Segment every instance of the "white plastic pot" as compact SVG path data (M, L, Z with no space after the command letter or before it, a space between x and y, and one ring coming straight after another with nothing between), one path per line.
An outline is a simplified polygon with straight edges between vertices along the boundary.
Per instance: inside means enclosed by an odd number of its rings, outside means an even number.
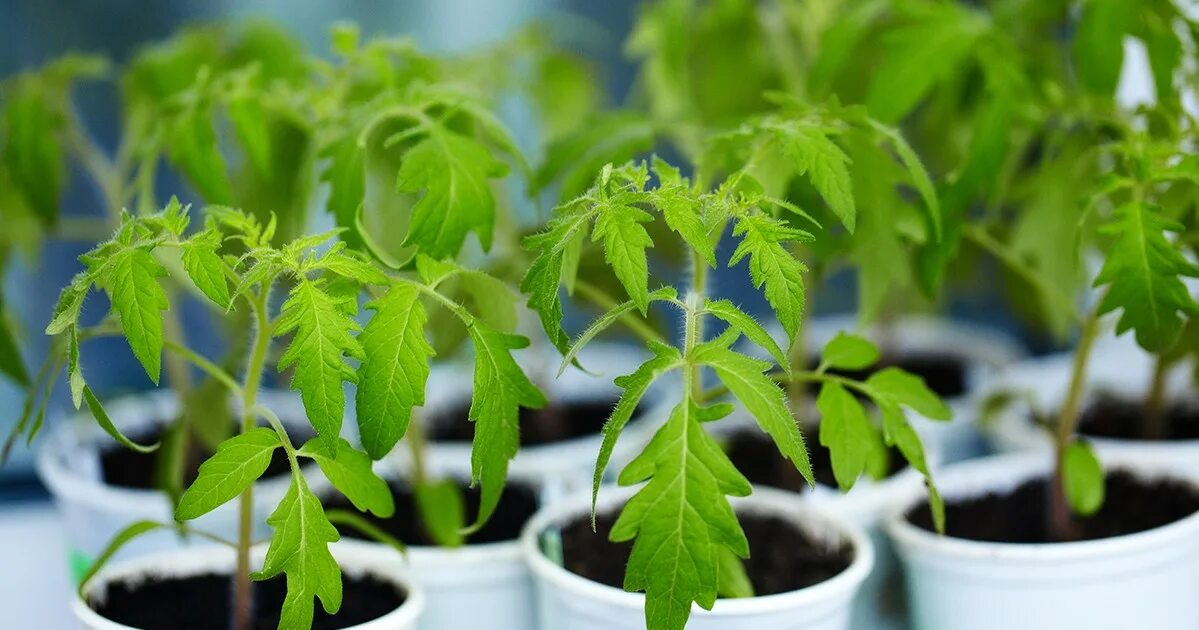
M540 368L526 370L537 380L551 400L587 400L616 401L621 391L613 382L614 377L633 372L645 358L645 352L634 345L598 342L585 347L578 360L590 373L571 367L555 378L561 357L542 359ZM591 485L595 461L599 452L603 437L598 433L550 444L522 447L509 466L510 473L537 483L549 500ZM610 470L616 470L638 453L669 412L669 378L649 390L642 400L642 413L626 426L612 454ZM418 411L426 417L434 417L448 409L466 408L472 394L472 367L469 363L436 366L430 374L424 407ZM458 472L470 470L471 442L443 442L433 445L428 456L429 464L442 470ZM395 450L397 462L405 463L409 455L405 448Z
M532 578L521 554L518 539L508 541L467 545L455 549L414 545L408 545L406 554L409 573L425 594L425 609L418 626L422 630L438 630L456 628L486 628L490 630L530 630L536 628L535 603ZM381 544L343 537L339 545L358 549L365 555L399 555L394 549ZM385 478L394 478L397 470L383 461L375 469ZM433 468L429 472L435 475L454 473Z
M190 548L155 554L109 566L96 575L86 586L86 596L93 601L102 596L108 585L121 582L136 583L151 577L184 577L193 575L231 573L235 565L235 554L230 548L208 545L198 545ZM359 576L367 574L390 583L403 590L406 596L401 606L383 616L368 622L348 627L344 630L415 630L425 604L425 597L421 589L412 583L399 555L369 553L365 549L334 543L330 548L345 576ZM90 608L87 602L76 596L72 602L71 609L81 628L88 630L138 630L102 617ZM254 548L255 561L260 565L266 549L262 546Z
M137 520L174 521L169 499L160 491L107 485L103 480L100 459L101 447L115 447L115 443L98 425L89 412L85 411L52 428L37 455L38 474L51 493L65 526L70 565L77 579L117 532ZM172 391L159 390L151 393L117 399L106 404L106 409L115 424L132 438L163 421L177 416L178 406ZM284 475L258 482L255 486L256 538L268 535L264 520L286 493L290 478ZM120 551L116 559L128 558L141 554L172 549L191 542L172 531L162 530L144 535ZM237 503L231 501L194 521L199 529L232 539L237 537ZM265 391L260 394L261 401L276 412L285 423L307 424L299 396L281 391Z
M823 514L794 500L794 495L763 489L746 498L733 501L738 513L765 512L785 518L819 537L849 539L855 557L849 567L827 581L793 592L744 599L718 600L710 612L694 606L687 630L844 630L848 628L851 600L873 564L873 551L869 541L860 528L834 516ZM579 518L587 518L591 507L590 492L543 509L525 528L521 541L522 550L537 583L541 628L548 630L638 630L645 628L644 595L625 591L592 581L572 573L547 558L541 549L540 541L544 532ZM631 495L632 489L606 487L601 490L598 510L616 509Z
M1106 339L1096 347L1088 364L1083 403L1084 409L1094 394L1103 391L1133 400L1143 400L1149 387L1154 367L1151 357L1138 348L1128 335L1117 339ZM1011 390L1031 399L1039 412L1052 414L1061 407L1068 389L1072 368L1073 354L1064 353L1021 362L1012 366L1005 375L988 386L987 390ZM1046 430L1033 422L1032 410L1028 401L1020 400L997 414L988 431L988 437L994 450L1001 452L1035 451L1048 453L1052 448L1052 438ZM1087 437L1098 452L1181 465L1199 476L1199 440L1146 440ZM1175 369L1167 378L1166 399L1195 396L1189 368Z
M1049 544L1022 544L983 542L939 536L909 523L903 514L918 501L912 496L894 506L886 525L906 569L913 627L923 630L1012 630L1058 630L1066 628L1093 630L1121 630L1129 628L1151 628L1155 630L1194 630L1199 619L1199 513L1159 528L1124 536L1091 541ZM990 457L949 466L938 474L938 486L947 501L1012 489L1031 478L1047 476L1051 459L1042 453L1018 453ZM1177 469L1160 462L1103 454L1104 464L1151 476L1180 474Z

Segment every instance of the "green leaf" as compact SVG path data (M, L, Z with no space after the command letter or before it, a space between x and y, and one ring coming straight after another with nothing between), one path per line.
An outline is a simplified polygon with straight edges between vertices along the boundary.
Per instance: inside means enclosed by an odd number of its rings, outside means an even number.
M259 427L227 439L219 445L215 453L201 465L196 479L183 494L175 510L175 520L183 521L195 519L234 499L252 485L267 469L275 449L281 446L278 435L271 429Z
M835 478L842 492L848 492L866 467L867 457L874 430L861 403L840 384L835 382L824 382L817 400L817 407L820 411L819 438L822 445L828 448Z
M671 370L682 365L682 356L675 347L651 342L649 348L653 355L630 374L615 378L615 384L623 390L621 395L602 430L602 443L597 457L593 476L592 509L593 525L595 514L595 506L600 485L616 444L624 427L632 417L645 394L653 382L662 375Z
M593 182L596 174L606 164L623 163L653 148L655 133L653 124L641 112L619 111L602 114L582 122L575 131L551 143L546 152L545 160L538 168L532 182L533 192L542 192L558 179L562 181L561 200L571 199L583 193Z
M1127 204L1117 209L1114 220L1102 229L1114 237L1103 266L1095 281L1095 286L1110 285L1100 307L1101 314L1124 309L1117 324L1117 335L1133 328L1138 344L1154 353L1168 348L1178 337L1183 325L1179 312L1199 315L1199 305L1189 293L1180 276L1199 277L1199 266L1187 260L1173 243L1167 239L1166 232L1180 232L1184 226L1166 220L1144 204Z
M449 258L457 254L468 232L474 231L485 250L490 248L494 218L494 201L488 180L507 174L507 166L492 156L478 141L438 126L430 128L429 135L405 154L397 178L397 187L400 192L425 193L412 209L412 220L403 246L418 245L422 252L434 258Z
M338 440L338 447L334 455L329 454L320 438L315 438L304 445L298 453L314 459L329 482L351 501L359 511L368 511L381 518L390 518L395 512L394 500L388 484L373 471L371 458L356 449L343 438Z
M1136 21L1136 3L1125 0L1089 0L1081 5L1081 14L1073 39L1074 68L1082 85L1089 90L1098 94L1110 96L1114 94L1119 80L1124 58L1124 35Z
M848 168L850 160L843 150L831 140L824 130L809 124L790 124L775 127L782 142L783 153L794 160L797 177L807 175L812 184L829 205L833 212L851 234L855 229L856 211L852 190L852 183Z
M688 620L693 602L710 610L717 597L720 571L718 554L721 547L740 557L748 557L749 546L726 495L747 496L752 491L749 482L738 472L712 437L702 428L694 402L689 399L681 402L643 451L620 475L620 483L627 486L649 480L625 505L609 536L615 543L635 539L626 570L624 585L626 591L645 591L646 627L664 630L682 630Z
M719 547L716 552L719 573L718 578L718 592L721 598L749 598L754 596L754 589L746 571L743 561L727 548Z
M257 95L236 97L228 105L228 114L236 135L254 167L263 175L270 176L272 169L272 148L269 125L266 113Z
M648 307L648 267L646 249L653 247L653 242L642 224L654 220L651 215L637 208L617 203L605 204L597 217L592 234L592 241L603 240L605 259L628 294L643 315Z
M558 372L559 377L575 361L579 353L596 337L618 320L626 315L636 307L631 299L613 307L594 321L574 342L564 354ZM672 287L663 287L649 293L648 302L677 299L677 291Z
M4 309L3 296L0 294L0 371L7 375L15 383L27 388L31 383L15 337L13 333L11 321Z
M59 200L65 177L65 161L60 136L62 122L58 106L49 101L50 95L44 90L34 88L35 83L24 84L18 81L17 86L27 85L26 89L16 89L4 105L0 137L3 141L3 159L12 183L43 224L54 225L59 214Z
M221 308L229 309L231 298L225 271L225 264L219 253L221 242L219 231L207 230L186 241L182 251L182 259L185 270L198 289L206 296Z
M784 370L790 370L790 363L787 359L786 355L766 330L751 316L747 314L727 299L715 300L705 300L705 310L725 322L732 328L769 353Z
M475 350L475 361L472 402L467 418L476 424L471 457L472 471L472 482L481 484L480 506L477 519L471 529L477 529L488 520L498 504L506 478L509 461L515 456L519 446L519 407L540 408L546 404L546 398L526 376L511 355L511 351L527 347L529 342L526 338L497 330L480 320L474 320L467 328Z
M943 230L940 204L932 181L919 156L906 140L899 130L876 122L871 121L874 129L893 146L903 167L907 170L913 184L919 193L924 203L925 213L935 241L939 241Z
M181 113L172 123L168 133L167 154L171 161L190 181L204 200L211 204L228 204L231 197L225 162L220 152L209 109L205 107L197 107Z
M88 386L84 385L82 392L83 398L94 417L103 429L119 443L125 447L140 453L149 453L155 451L159 446L158 442L143 446L132 441L122 434L110 419L99 400Z
M830 368L844 370L862 370L875 364L880 359L880 350L869 340L860 336L838 332L830 342L824 347L822 355L822 362Z
M798 425L792 415L782 388L764 373L771 367L769 363L740 354L722 345L717 340L696 346L693 353L693 360L712 367L720 380L743 405L758 424L772 439L781 454L793 463L810 486L815 483L804 441Z
M358 245L358 216L365 196L366 182L366 173L364 159L365 150L358 146L356 133L346 133L341 138L325 147L321 152L320 157L325 159L327 166L321 173L320 180L329 183L329 195L326 205L329 212L334 216L336 225L347 230L344 237L352 245Z
M293 473L289 490L266 522L274 529L266 554L262 570L251 577L256 580L264 580L286 573L287 593L282 606L279 628L307 628L311 626L314 612L313 596L319 598L326 613L333 614L339 610L342 602L342 584L340 570L327 545L339 539L339 534L324 514L320 501L309 489L301 474Z
M365 308L376 311L358 338L363 350L363 360L358 372L358 387L356 399L356 412L362 444L372 458L380 459L390 451L406 432L413 407L423 405L430 360L435 354L433 347L427 342L424 333L427 316L417 287L404 283L396 283L381 298L367 304Z
M739 219L734 230L734 235L743 237L730 259L730 265L735 265L748 255L751 278L756 289L765 286L765 297L775 312L789 339L794 341L802 319L805 297L803 274L807 269L805 265L789 253L783 246L784 242L804 242L812 239L808 233L787 226L784 222L764 216L749 214Z
M75 326L70 326L68 330L68 346L67 350L68 368L68 380L73 406L77 410L81 407L85 382L81 370L78 334Z
M445 479L416 485L416 501L424 529L437 545L445 547L454 548L462 546L465 540L462 530L466 524L465 503L462 491L454 480Z
M882 398L909 407L927 418L935 420L950 420L953 412L935 393L930 390L921 378L894 367L888 367L873 374L864 382L872 398Z
M661 213L668 226L683 238L692 249L700 254L711 267L716 267L717 263L714 245L707 226L700 212L701 205L694 195L688 194L689 184L681 175L678 169L655 155L652 168L659 179L659 187L650 193L652 202Z
M276 337L295 332L294 336L278 363L278 369L282 372L295 365L291 387L299 391L310 421L330 452L336 452L345 406L344 381L357 382L357 373L345 362L344 357L364 358L363 350L353 334L359 327L316 282L301 278L284 304L276 326Z
M536 312L551 342L562 352L566 352L570 339L561 325L563 314L560 298L560 284L573 284L573 277L564 277L565 271L577 272L577 266L565 266L566 256L586 235L591 215L587 212L561 213L549 222L543 231L525 238L523 242L525 249L537 252L535 257L521 282L520 291L529 295L527 305Z
M883 422L883 431L886 444L894 446L899 449L912 468L921 473L924 478L929 497L929 504L935 529L939 533L945 533L945 510L943 501L937 489L929 468L923 446L918 435L897 403L885 400L876 400L880 410Z
M77 323L83 303L91 286L92 280L87 272L80 272L74 276L71 282L61 292L55 307L52 319L45 329L46 335L58 335Z
M509 332L515 331L518 323L518 315L516 306L519 302L519 297L507 283L486 273L476 270L462 268L456 277L463 291L469 296L474 306L473 313L497 329Z
M1094 451L1088 443L1076 440L1070 444L1062 454L1062 489L1073 513L1085 517L1095 514L1102 507L1105 496L1105 473Z
M104 267L104 274L97 281L108 293L114 310L118 313L122 330L134 354L155 384L159 382L163 341L163 327L162 312L169 307L167 295L158 282L158 278L168 275L166 270L145 248L125 247L116 250Z
M113 537L95 560L90 565L79 580L78 592L81 598L87 599L84 594L86 586L90 581L111 559L118 551L131 541L147 533L168 527L167 525L149 520L139 520L129 525L120 531Z
M330 523L339 526L347 526L378 542L389 546L401 553L406 553L406 548L404 543L386 532L358 513L351 510L330 509L325 514ZM344 531L340 527L338 531Z

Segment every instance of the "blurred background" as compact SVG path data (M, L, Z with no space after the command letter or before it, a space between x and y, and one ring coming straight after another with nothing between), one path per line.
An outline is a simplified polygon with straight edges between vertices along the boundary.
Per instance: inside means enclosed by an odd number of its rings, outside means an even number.
M57 0L53 2L6 0L0 4L0 77L38 66L67 51L96 52L121 63L146 44L168 37L181 27L199 21L243 22L263 19L283 26L313 51L327 51L331 25L345 20L359 24L364 39L377 35L408 35L427 51L473 51L497 41L534 20L544 20L555 37L589 59L612 103L624 102L634 82L635 66L621 50L639 8L630 0L407 0L403 1L369 0L347 3L282 0L240 0L160 2ZM42 627L68 627L62 598L69 587L66 563L62 562L61 537L46 494L32 469L32 449L16 448L12 460L0 472L0 604L13 628L36 627L31 619L62 621ZM17 258L4 277L8 306L19 327L22 353L33 366L46 351L46 338L40 332L51 311L59 290L78 269L77 256L88 247L50 240L34 260ZM1044 333L1026 328L1014 314L1006 312L997 296L998 272L990 262L981 262L969 284L957 287L943 307L953 317L987 324L1017 335L1036 353L1053 349L1056 343ZM104 342L117 349L122 339L100 341L90 357L103 356L103 365L88 364L90 384L105 396L149 386L143 371L128 352L104 352ZM114 90L101 88L79 91L80 113L103 146L115 146L118 130L105 122L117 120L119 103ZM854 307L854 278L836 273L820 290L817 310L822 313L846 312ZM85 176L73 175L63 197L64 213L81 216L102 214L96 193ZM1130 49L1120 88L1120 100L1132 104L1153 88L1141 54ZM22 403L22 392L0 379L0 434L7 434ZM516 107L502 113L524 146L536 147L531 113ZM70 408L66 387L58 387L48 413L51 420ZM184 322L202 347L205 331L203 317L184 311ZM186 198L185 188L165 174L159 189Z

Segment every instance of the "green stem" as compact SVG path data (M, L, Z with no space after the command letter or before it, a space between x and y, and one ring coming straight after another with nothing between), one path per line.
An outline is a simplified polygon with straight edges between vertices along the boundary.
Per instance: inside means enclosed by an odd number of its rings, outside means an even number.
M643 319L632 313L626 313L618 319L631 332L644 341L664 344L668 343L666 339ZM575 291L583 298L591 302L605 312L620 304L617 300L601 289L583 280L575 280Z
M1160 440L1165 439L1167 431L1164 412L1165 390L1166 378L1169 372L1170 360L1159 355L1155 359L1154 369L1149 391L1146 398L1144 408L1144 420L1142 437L1149 440Z
M1033 269L1002 243L998 242L980 226L967 226L963 233L965 237L979 247L992 255L1005 266L1039 291L1048 299L1058 303L1064 312L1069 313L1077 323L1080 319L1075 308L1074 299L1048 283L1043 276Z
M242 399L244 394L242 388L231 375L219 366L202 356L170 339L165 339L164 346L167 350L185 359L226 387L232 395Z
M706 293L707 269L706 263L700 253L692 252L692 289L687 298L687 313L688 322L685 333L686 338L689 334L689 339L685 339L685 356L689 356L692 348L704 340L704 326L703 315L699 312L703 309ZM694 364L689 370L692 374L690 385L688 389L690 395L697 397L701 395L703 386L702 373L702 367L698 364Z
M234 575L234 599L233 630L247 630L252 627L252 593L250 575L250 549L252 542L253 520L253 483L240 495L239 508L239 523L237 543L237 569ZM248 432L256 426L257 395L260 387L266 359L273 333L267 310L268 290L269 285L265 285L261 292L253 302L256 328L255 344L249 359L245 376L245 385L242 390L243 416L242 432ZM294 448L287 453L295 466Z

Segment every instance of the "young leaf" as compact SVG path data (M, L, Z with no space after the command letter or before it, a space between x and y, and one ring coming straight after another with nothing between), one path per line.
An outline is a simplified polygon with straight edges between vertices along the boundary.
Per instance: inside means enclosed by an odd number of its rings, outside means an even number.
M529 346L525 337L498 331L477 318L467 327L475 350L475 360L473 396L468 418L476 424L471 458L473 482L481 484L481 496L478 517L472 528L478 528L488 520L497 506L506 478L509 460L516 455L519 444L519 407L540 408L546 404L545 396L529 380L511 355L511 351Z
M198 289L214 303L224 309L229 309L231 298L225 271L225 264L219 253L221 242L219 231L206 230L186 241L182 250L182 259L185 270Z
M86 272L80 272L74 276L71 282L61 292L55 307L53 318L44 331L48 335L56 335L66 331L68 327L76 325L85 299L92 282L91 276Z
M923 475L929 496L929 503L936 531L942 534L945 530L944 505L931 474L920 438L897 403L884 400L877 401L883 421L883 430L886 444L895 446L914 469Z
M682 357L676 347L652 342L648 344L653 356L640 365L633 373L615 378L615 383L623 391L610 416L603 426L601 447L596 462L593 478L592 499L593 515L600 485L613 451L621 432L636 410L641 400L653 382L663 374L682 365Z
M938 420L950 420L953 413L938 396L928 388L922 379L895 367L888 367L872 375L864 382L872 398L888 400L896 404L907 406L929 419Z
M820 443L828 448L835 478L842 492L849 492L866 466L867 446L873 438L874 430L861 403L840 384L835 382L826 382L822 386L816 403L821 415L819 430Z
M395 283L382 298L366 304L366 308L376 312L358 337L363 350L363 360L358 372L358 387L356 399L356 412L362 444L373 459L380 459L390 451L406 432L413 407L423 405L430 360L435 354L433 347L425 340L424 329L427 316L417 288L411 284Z
M829 138L828 134L819 128L809 124L783 124L775 127L784 153L795 162L796 176L808 176L813 185L848 231L852 233L855 229L856 213L849 170L849 158L841 148Z
M255 580L265 580L286 573L287 593L282 606L279 628L307 628L311 626L314 612L313 597L319 597L325 612L332 614L339 610L342 602L342 584L340 570L327 545L339 539L339 534L326 517L319 500L309 489L302 475L293 472L292 482L285 496L267 520L267 524L274 528L261 572L252 575Z
M715 341L698 345L694 351L694 360L712 367L721 381L746 408L758 424L773 440L780 453L794 464L803 477L812 486L815 482L803 437L787 403L784 392L780 386L763 373L770 368L769 363L740 354Z
M266 471L275 449L281 446L278 435L271 429L259 427L230 438L221 443L214 454L201 465L196 479L183 494L175 510L175 520L183 521L195 519L232 500L257 480Z
M387 483L372 470L371 458L356 449L343 438L338 440L339 444L335 454L331 456L324 447L323 441L318 437L308 442L300 449L299 454L314 459L329 482L351 501L359 511L368 511L381 518L388 518L394 514L395 509L393 497Z
M112 253L98 282L109 294L113 309L118 313L122 330L134 354L155 384L159 382L163 341L163 329L162 312L169 307L167 296L157 279L167 275L167 271L148 250L137 247L122 247Z
M68 363L68 382L73 405L78 410L82 403L85 381L82 374L80 363L79 341L76 326L70 326L67 333L68 337L67 357Z
M705 310L725 322L731 327L770 354L775 361L786 370L790 368L790 364L783 351L765 329L751 316L747 314L727 299L705 301Z
M659 210L668 226L675 232L713 268L717 265L715 250L713 242L700 211L701 205L696 196L688 194L689 184L676 167L655 156L653 160L653 169L659 180L659 187L650 193L653 205Z
M822 362L831 368L845 370L861 370L869 367L877 362L880 357L879 349L870 341L863 337L838 332L835 336L825 347L822 354Z
M651 215L635 207L618 203L608 203L598 214L592 234L592 241L603 240L605 259L638 309L644 314L648 305L648 267L646 250L653 247L653 241L641 223L653 221Z
M1084 517L1094 515L1102 506L1105 494L1105 476L1102 466L1090 445L1081 441L1075 441L1068 446L1062 456L1062 488L1073 513Z
M143 446L132 441L121 433L106 412L98 399L88 386L84 385L82 392L83 398L94 417L103 429L120 444L139 453L149 453L155 451L159 446L158 442Z
M474 231L485 250L490 248L494 218L494 203L488 179L505 175L507 166L493 157L481 143L436 125L430 129L428 136L406 153L397 177L397 187L400 192L425 192L412 210L412 221L403 245L418 245L422 252L434 258L452 257L457 254L468 232Z
M682 630L688 620L693 602L709 610L717 598L719 575L718 551L722 547L741 558L748 557L749 546L726 495L747 496L752 491L749 482L738 472L712 437L702 428L694 402L689 399L681 402L643 451L619 476L621 485L631 485L650 480L625 505L609 536L615 543L635 539L626 570L624 590L646 592L646 627L664 630Z
M274 333L279 336L294 332L294 337L277 364L281 372L295 365L291 387L299 391L311 423L325 443L329 452L336 453L345 407L345 398L342 381L357 382L357 374L344 360L345 356L363 359L363 349L353 334L359 327L317 283L306 279L300 279L283 305Z
M1144 204L1127 204L1117 209L1114 221L1102 229L1115 237L1103 266L1095 281L1096 287L1106 284L1111 286L1100 306L1101 314L1123 309L1117 325L1117 335L1133 328L1139 345L1153 353L1166 349L1177 339L1184 322L1178 313L1199 314L1199 305L1189 293L1180 276L1199 277L1199 265L1188 261L1164 233L1180 231L1182 226L1165 219Z
M730 260L730 265L735 265L748 255L751 278L756 289L765 286L764 295L776 313L789 339L794 341L803 315L805 290L802 274L807 271L806 266L787 251L781 244L788 241L803 242L811 240L810 234L787 226L780 220L748 213L739 219L734 230L734 235L743 237Z

